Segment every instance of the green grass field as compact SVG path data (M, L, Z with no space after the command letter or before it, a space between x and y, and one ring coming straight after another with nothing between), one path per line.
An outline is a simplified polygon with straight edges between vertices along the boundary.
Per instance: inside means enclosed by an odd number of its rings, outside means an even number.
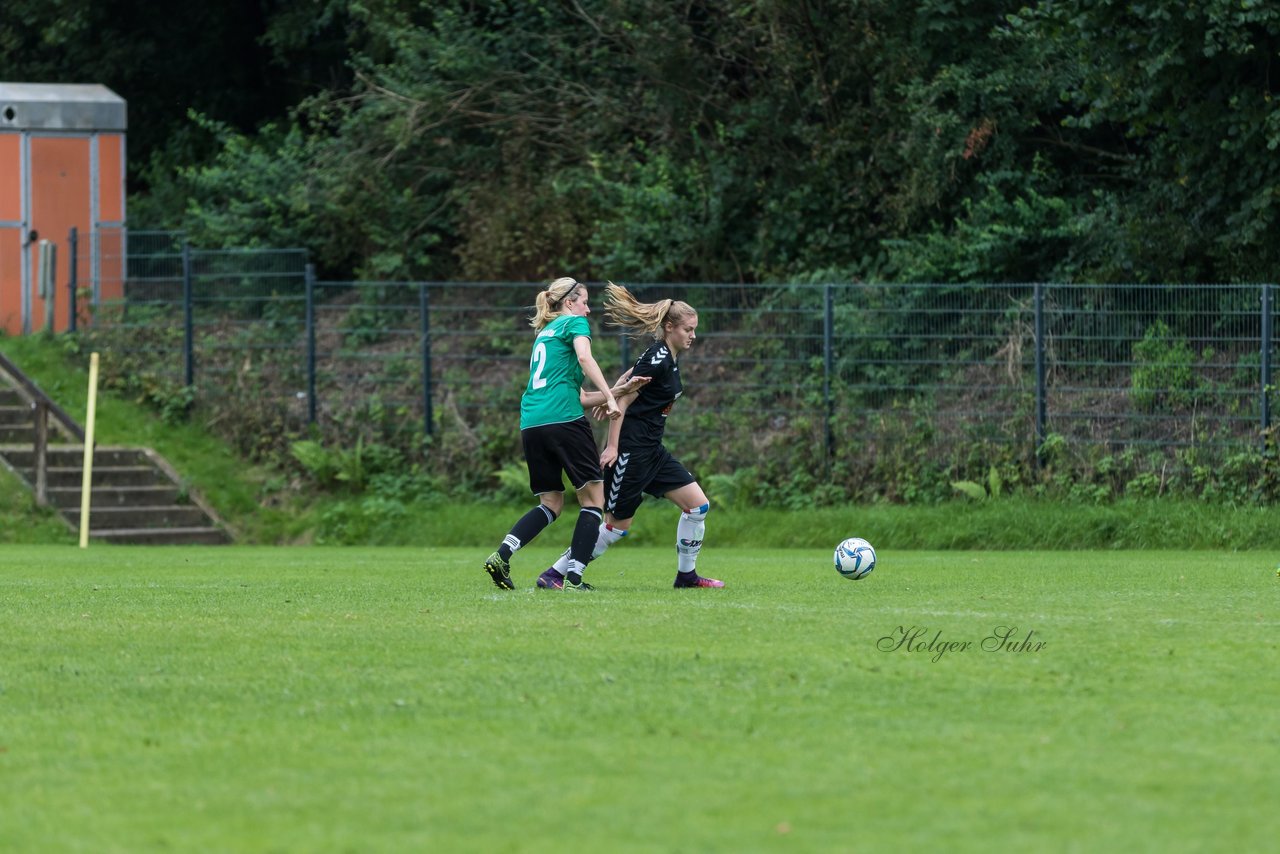
M476 549L166 548L6 546L0 555L0 848L6 851L1018 851L1261 851L1280 840L1280 582L1276 552L883 552L875 574L856 583L835 576L826 551L707 549L700 570L727 580L724 590L674 591L667 549L619 547L593 568L594 593L535 592L529 585L554 551L531 546L512 563L519 590L502 594L489 584Z

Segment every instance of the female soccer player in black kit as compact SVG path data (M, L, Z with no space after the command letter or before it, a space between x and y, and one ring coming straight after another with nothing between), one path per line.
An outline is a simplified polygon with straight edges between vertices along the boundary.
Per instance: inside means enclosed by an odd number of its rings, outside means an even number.
M618 399L624 418L611 422L609 436L601 461L605 468L605 514L592 555L593 560L626 534L645 493L669 499L681 509L676 538L677 562L676 588L720 588L724 582L699 576L694 568L702 544L709 501L694 477L662 444L667 418L683 390L677 358L691 347L696 338L697 312L687 303L668 299L652 304L641 303L623 287L610 283L604 290L605 314L610 324L650 334L655 340L633 365L632 376L651 378L635 395ZM538 587L559 588L570 565L567 552L537 580Z

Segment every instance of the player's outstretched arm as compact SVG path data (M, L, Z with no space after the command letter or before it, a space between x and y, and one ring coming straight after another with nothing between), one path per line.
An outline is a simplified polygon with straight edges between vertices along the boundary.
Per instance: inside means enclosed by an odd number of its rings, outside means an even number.
M600 463L603 468L613 464L618 457L621 427L627 410L636 397L632 395L619 400L619 406L623 413L623 417L611 421L609 425L608 434L604 448L601 454ZM602 406L596 408L594 414L597 420L604 420L603 406Z
M611 419L621 418L621 413L611 388L605 380L603 374L591 352L590 338L584 335L574 338L573 346L584 375L597 389L601 389L604 399L602 405L606 407L608 415Z
M635 396L643 386L652 379L646 376L632 377L632 369L628 369L617 380L611 390L620 406L624 398ZM606 402L603 392L580 389L580 401L584 409L591 409L601 406Z

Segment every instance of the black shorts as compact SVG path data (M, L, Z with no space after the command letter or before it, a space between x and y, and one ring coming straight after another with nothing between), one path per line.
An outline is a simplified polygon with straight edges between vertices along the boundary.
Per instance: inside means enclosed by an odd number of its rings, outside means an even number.
M528 428L521 431L522 444L529 471L530 487L534 494L564 491L562 472L567 473L571 484L575 490L592 481L599 481L603 479L596 442L589 423L585 416L573 421Z
M616 519L629 519L633 517L643 499L642 492L661 498L671 491L696 482L696 478L661 445L649 449L620 453L616 462L605 470L605 509Z

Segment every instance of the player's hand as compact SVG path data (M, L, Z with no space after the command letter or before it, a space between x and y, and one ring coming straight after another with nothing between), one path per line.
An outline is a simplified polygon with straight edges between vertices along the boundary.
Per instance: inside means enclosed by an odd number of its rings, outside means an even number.
M617 420L621 418L623 414L616 401L613 397L609 397L606 401L605 405L607 409L607 417L611 420Z
M606 446L602 452L600 458L600 464L602 468L610 467L615 462L618 456L618 451L616 447L612 446Z
M623 396L636 392L653 378L646 376L632 377L629 370L619 381L612 391L616 397Z

